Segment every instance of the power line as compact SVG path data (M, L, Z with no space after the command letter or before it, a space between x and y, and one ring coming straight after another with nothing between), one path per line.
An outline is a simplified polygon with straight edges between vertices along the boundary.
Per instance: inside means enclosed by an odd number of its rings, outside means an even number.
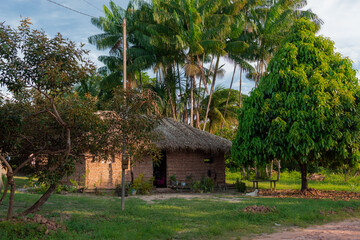
M97 18L93 16L79 11L63 5L51 0L46 0L52 3L67 9L80 14L93 18Z
M82 0L85 2L89 5L96 9L102 13L103 13L102 10L97 7L91 3L86 0Z

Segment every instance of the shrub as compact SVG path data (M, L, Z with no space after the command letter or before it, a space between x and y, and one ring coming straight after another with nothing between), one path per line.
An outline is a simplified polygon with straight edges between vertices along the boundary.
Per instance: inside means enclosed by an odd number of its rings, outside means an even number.
M236 178L235 187L238 192L245 193L246 191L246 185L245 183L240 181L239 178Z
M212 192L214 189L214 183L212 179L207 177L201 177L203 178L199 181L194 181L191 185L190 187L192 191L198 192L199 191L208 192Z
M153 188L153 184L154 178L152 178L148 181L145 181L143 177L143 174L140 174L133 182L132 186L131 184L131 189L135 189L136 190L138 194L148 194L151 190Z

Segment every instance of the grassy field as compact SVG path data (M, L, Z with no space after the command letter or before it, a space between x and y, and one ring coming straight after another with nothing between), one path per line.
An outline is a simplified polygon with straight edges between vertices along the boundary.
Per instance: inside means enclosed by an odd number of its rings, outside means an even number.
M200 199L191 200L179 199L173 199L158 201L154 204L149 204L139 199L129 198L126 202L126 210L122 213L120 205L120 199L116 197L72 195L53 195L39 213L44 216L62 223L66 226L67 231L60 231L47 237L51 239L194 239L223 238L232 236L239 237L250 234L273 231L276 223L286 226L304 226L351 217L359 217L360 201L343 201L298 199L290 198L284 199L262 198L244 198L240 196L241 201L236 203L211 199L204 200ZM0 239L20 239L33 238L23 231L33 228L19 225L15 227L3 221L0 225ZM23 210L38 198L39 194L31 194L17 193L15 206L18 211ZM245 207L255 205L276 206L276 211L272 213L262 214L247 213L242 211ZM7 207L3 205L0 209L0 218L5 216ZM345 211L347 206L357 210L349 213ZM320 212L334 211L336 214L325 215Z
M325 176L325 181L314 181L308 180L308 187L313 188L320 190L330 190L343 191L360 192L360 176L350 177L346 183L344 180L344 176L339 175L334 173L322 172L321 174ZM300 190L301 186L301 174L295 171L289 172L284 172L280 174L281 178L279 182L277 182L277 189L293 189ZM234 183L236 180L236 178L242 179L242 173L238 172L232 173L234 172L226 172L226 179L227 183ZM259 188L269 189L269 182L263 183L259 182ZM252 182L248 181L244 181L247 187L252 187ZM276 175L272 177L276 180Z
M210 198L204 199L178 199L158 200L151 204L136 198L127 198L125 211L121 212L120 198L112 196L101 196L78 194L69 194L65 195L54 194L38 213L59 223L66 227L66 231L59 231L50 235L43 235L45 231L39 231L39 225L20 222L14 224L5 221L0 223L0 239L115 239L218 239L239 238L249 235L280 230L274 223L281 224L281 227L296 226L301 227L360 216L360 201L338 201L322 199L272 198L247 198L238 194L231 197L239 202L220 201L219 197L226 198L230 196L222 194L212 194ZM17 193L15 197L15 211L22 211L36 201L40 196L39 194ZM275 206L276 210L270 213L254 213L244 212L243 208L254 205ZM286 182L286 174L282 175L281 187L293 186L298 189L297 182L291 182L290 179L295 177L295 173L290 173ZM4 218L6 214L7 202L0 206L0 218ZM25 184L25 179L17 179L18 185ZM229 180L237 175L229 174ZM332 182L331 184L341 187ZM332 185L323 185L328 187Z

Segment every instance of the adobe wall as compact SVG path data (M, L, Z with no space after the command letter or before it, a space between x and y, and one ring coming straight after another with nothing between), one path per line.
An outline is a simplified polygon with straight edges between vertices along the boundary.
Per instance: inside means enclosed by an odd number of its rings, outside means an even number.
M84 185L86 179L85 168L85 164L84 162L80 163L78 161L75 165L75 169L74 173L70 176L66 176L62 179L61 183L65 185L74 185L70 182L72 181L76 181L77 184L81 186Z
M186 176L193 175L192 180L200 181L202 177L208 177L208 171L210 171L211 177L215 183L221 185L225 184L225 162L223 154L215 155L212 156L214 162L210 163L205 163L203 160L209 156L203 153L199 152L167 152L167 176L168 184L170 184L170 175L171 177L174 173L177 177L177 181L182 182L186 182Z
M179 182L186 182L186 176L193 175L192 180L200 181L202 177L208 177L208 173L210 170L211 177L215 182L217 184L221 185L225 184L225 162L223 154L215 155L212 156L214 162L210 163L205 163L203 159L209 156L199 152L166 152L167 166L167 176L168 186L170 183L170 176L175 174ZM76 163L76 170L74 174L64 180L63 184L71 185L69 179L76 180L79 184L84 183L88 190L92 190L96 188L101 189L115 189L117 184L121 184L121 176L122 172L121 155L119 155L114 158L106 160L102 159L96 159L91 156L86 157L84 164ZM140 174L144 174L144 179L149 181L153 176L153 164L150 157L145 157L143 161L135 163L133 170L135 180ZM126 171L126 183L131 181L130 167Z
M122 170L121 155L114 158L106 160L97 160L92 157L88 157L86 160L85 169L87 177L86 178L86 185L89 190L97 188L104 189L115 189L117 184L121 184ZM144 174L144 179L147 180L151 179L153 175L153 167L152 162L150 158L144 158L143 162L138 162L134 164L134 179L138 177L140 174ZM125 182L131 182L131 177L130 166L125 172Z

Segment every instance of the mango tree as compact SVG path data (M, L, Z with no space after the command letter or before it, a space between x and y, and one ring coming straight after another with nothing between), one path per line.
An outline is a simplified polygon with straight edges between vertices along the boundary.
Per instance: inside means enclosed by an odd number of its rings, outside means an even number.
M354 164L360 160L359 147L359 140L360 120L359 111L360 92L359 83L351 60L334 51L334 43L329 39L322 36L315 36L316 25L307 20L301 18L291 27L291 32L268 65L268 72L261 80L258 87L251 92L250 97L245 100L239 115L239 126L232 153L239 164L266 164L274 158L285 162L294 160L300 165L302 182L301 191L308 190L307 177L307 166L311 163L316 162L325 166L335 167L345 163Z

